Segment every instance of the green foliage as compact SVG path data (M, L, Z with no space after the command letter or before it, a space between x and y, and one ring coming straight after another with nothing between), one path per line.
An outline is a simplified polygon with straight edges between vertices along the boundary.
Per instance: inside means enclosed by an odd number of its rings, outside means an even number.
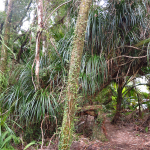
M146 1L142 1L142 4L141 2L137 0L136 2L126 1L119 1L121 2L113 1L109 1L107 6L105 10L100 9L102 8L97 7L92 10L89 16L89 20L88 24L86 37L88 41L88 49L93 49L93 53L98 53L98 54L103 52L107 53L112 51L113 48L113 53L115 53L114 49L117 47L121 46L122 47L127 44L131 44L130 45L139 41L139 31L141 25L144 29L145 28L148 20L145 18L146 12L146 6L145 8ZM123 48L122 51L124 50Z
M102 55L101 57L99 56L93 55L95 56L84 55L81 63L80 78L80 84L82 85L83 89L83 93L87 94L87 93L92 95L92 93L93 95L98 87L99 90L101 86L104 82L104 80L107 81L107 65L104 57ZM105 75L103 74L106 73Z
M48 23L43 31L43 35L46 36L47 48L47 54L40 53L40 84L41 88L38 92L34 90L34 82L35 78L34 71L34 65L32 68L34 57L36 30L36 15L34 25L30 28L32 32L23 48L24 52L21 56L20 64L13 63L9 63L13 71L10 71L11 76L9 78L4 78L3 74L0 74L0 86L7 87L7 89L3 89L3 92L0 97L3 111L11 109L11 117L14 119L19 118L17 121L27 125L24 131L24 140L30 143L25 148L38 143L34 141L40 135L39 124L46 115L52 115L57 116L58 124L61 125L62 121L62 114L64 106L64 96L66 92L65 89L67 82L70 59L70 53L72 49L72 42L74 35L74 29L78 12L78 7L80 3L74 1L59 9L48 21ZM146 5L145 6L146 0L141 1L137 0L133 1L129 0L119 0L121 1L110 0L105 8L102 8L98 6L93 6L90 13L86 31L84 52L81 63L79 83L79 94L80 96L78 106L83 105L87 102L83 101L83 96L93 95L102 88L104 83L111 80L107 62L111 59L119 55L122 55L126 53L130 56L139 56L142 52L134 49L130 50L124 46L138 45L143 38L147 39L150 35L146 32L145 37L141 37L141 32L147 31L149 18L147 18ZM12 17L11 39L10 40L11 47L13 47L13 52L10 48L11 61L14 61L15 56L19 51L27 36L26 31L21 30L22 23L21 19L30 20L32 11L36 8L34 0L28 12L26 12L26 8L30 1L31 0L20 0L14 2ZM102 104L108 100L112 101L106 105L105 104L107 110L116 110L117 88L117 84L111 84L100 93L97 97L92 100L97 104ZM133 110L137 105L137 92L129 86L123 88L123 102L122 107L124 108L128 107ZM5 147L9 146L10 141L15 139L15 135L9 132L3 127L3 139L0 140L7 143L9 144ZM45 7L47 1L44 1L45 10L49 13L53 7L56 8L63 0L59 1L52 1ZM0 24L4 22L6 16L5 12L0 12ZM141 97L148 98L148 94L144 93L141 93ZM149 73L149 67L143 69L145 73ZM141 104L147 104L150 109L150 102L141 102ZM133 100L134 106L129 106L132 98ZM147 43L143 43L140 47L144 49L143 44L147 47ZM27 127L32 126L35 124L39 126L31 128ZM2 125L7 126L4 122L8 119L4 119ZM52 39L55 46L51 43L49 39ZM137 62L135 60L131 65ZM55 130L51 130L53 133Z
M5 75L3 75L5 74L0 71L0 89L2 90L3 88L3 90L7 87L8 83L8 77Z
M30 123L32 124L28 126L24 129L23 136L23 140L27 142L28 143L32 142L32 141L36 140L36 141L40 139L41 137L40 122L38 123L34 123L36 124Z
M47 53L51 53L50 54L49 56L43 56L41 53L40 64L40 84L41 88L40 90L35 92L34 88L34 84L33 84L35 76L34 75L34 68L32 68L32 64L34 59L34 55L30 57L24 55L25 57L23 59L24 62L20 64L15 64L15 69L11 73L11 75L9 81L9 85L7 89L2 95L0 99L3 103L3 107L7 109L11 107L12 107L12 113L16 113L15 114L20 116L20 119L22 123L26 122L28 124L32 119L32 123L37 122L38 122L44 118L45 114L50 115L56 115L60 116L60 121L62 116L58 113L58 111L62 113L63 109L62 110L63 105L58 105L60 102L60 91L62 90L66 83L68 70L69 69L68 64L70 57L70 46L72 38L69 37L71 36L66 36L58 42L58 52L60 56L57 54L54 48L50 48ZM62 123L58 121L60 124ZM68 34L70 34L69 31ZM31 72L32 69L32 74Z
M2 98L1 96L1 101L6 102L2 104L4 105L4 107L8 109L9 108L13 106L12 110L21 117L22 120L24 120L24 118L26 118L25 120L28 122L32 120L38 120L43 118L46 112L48 113L46 114L54 114L54 109L56 109L57 105L57 100L56 102L57 95L54 93L49 93L49 90L45 88L35 92L34 89L34 87L32 81L31 69L32 67L30 63L30 62L25 66L21 66L22 69L18 69L22 72L19 73L19 75L16 75L18 79L17 83L16 83L12 86L11 86L4 92ZM11 74L14 75L14 74L15 73Z
M112 105L114 109L115 110L116 110L117 98L116 96L112 96Z
M6 148L11 149L13 148L11 147L10 143L13 139L13 141L16 145L17 144L20 142L20 138L16 136L12 130L7 123L8 116L10 112L11 111L8 111L3 114L2 115L2 110L0 113L0 149L8 149Z
M43 144L40 142L33 141L31 142L25 146L24 150L25 150L31 146L34 145L39 144Z
M146 133L147 133L149 129L148 128L147 126L145 129Z
M20 139L14 135L12 134L9 133L11 132L6 131L2 133L0 139L0 149L4 149L4 147L10 149L11 145L10 147L10 141L13 140L15 144L16 142L18 144L19 141L20 143Z
M0 10L0 24L4 23L6 16L6 12L4 11L1 12Z

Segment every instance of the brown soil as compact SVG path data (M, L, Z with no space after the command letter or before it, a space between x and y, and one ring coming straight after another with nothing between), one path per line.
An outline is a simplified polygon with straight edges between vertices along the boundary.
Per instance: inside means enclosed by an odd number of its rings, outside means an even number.
M146 134L145 130L146 129L136 125L135 124L137 123L120 123L116 125L112 125L108 119L107 119L105 123L105 125L107 133L107 137L108 141L106 142L102 142L99 140L95 140L91 141L83 136L80 137L78 141L74 141L71 147L71 150L150 150L150 132L149 130Z
M107 118L105 122L105 126L106 130L96 131L99 132L104 136L104 134L100 132L105 131L107 132L107 141L105 137L105 142L101 142L103 141L96 139L98 138L93 138L93 140L90 139L90 137L86 137L87 134L83 135L80 134L78 140L73 142L70 149L73 150L150 150L150 122L148 126L149 129L146 133L145 129L146 128L142 126L143 124L143 120L134 121L126 122L120 122L116 125L112 125L110 121L111 120ZM58 150L58 140L54 140L50 147L51 148L43 147L43 150ZM92 129L94 129L92 122L86 122L86 124L89 124ZM32 147L31 147L27 150L36 150ZM89 120L93 120L91 117ZM85 125L82 126L85 128ZM91 132L91 128L90 129L89 131Z

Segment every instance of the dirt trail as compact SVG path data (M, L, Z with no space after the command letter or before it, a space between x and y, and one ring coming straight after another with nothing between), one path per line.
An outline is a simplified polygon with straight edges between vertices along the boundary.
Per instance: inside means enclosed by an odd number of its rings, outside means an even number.
M109 120L107 123L106 121L106 126L108 134L109 143L111 143L111 145L115 145L117 147L118 145L118 149L128 149L135 150L142 149L140 150L148 149L150 150L150 132L146 133L138 131L138 127L134 126L134 124L130 123L129 125L128 123L121 125L123 126L114 125L110 124Z
M149 129L147 133L146 134L145 129L143 128L144 130L140 130L143 129L141 127L136 125L137 124L139 124L139 122L126 123L122 122L117 124L118 125L113 125L110 123L110 119L107 118L105 122L105 126L107 134L107 139L109 139L105 142L95 139L91 141L90 139L85 137L86 136L80 135L80 136L78 140L74 141L70 149L71 150L150 150L150 122L149 125ZM43 150L58 150L58 139L56 140L54 140L50 147L43 147ZM91 124L91 122L89 122L90 126L93 130L93 126ZM28 148L28 150L35 150L33 147L32 148ZM21 150L22 150L22 148L18 148ZM100 132L100 133L102 132L98 131L96 132ZM75 134L74 137L76 137Z
M71 150L150 150L150 131L146 132L141 132L136 130L138 130L138 126L136 126L132 123L122 123L124 124L120 126L118 125L112 125L109 120L106 120L105 126L106 128L108 141L106 142L102 142L98 140L91 141L87 138L84 138L83 136L78 140L80 141L74 141L72 145Z

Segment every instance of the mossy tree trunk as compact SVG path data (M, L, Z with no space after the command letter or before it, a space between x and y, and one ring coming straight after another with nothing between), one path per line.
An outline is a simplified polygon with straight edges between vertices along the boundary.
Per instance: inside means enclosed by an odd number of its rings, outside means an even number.
M82 0L80 5L79 12L77 20L74 38L73 45L73 49L72 49L70 65L68 80L67 93L64 113L62 126L60 143L59 144L59 149L64 150L68 150L72 141L72 136L74 124L75 109L77 97L78 88L78 84L80 69L81 62L84 44L85 35L88 17L88 14L92 0Z
M122 78L120 78L118 82L118 87L117 92L118 94L117 99L116 112L114 117L112 121L112 124L116 124L120 117L120 112L122 108L121 107L122 102L123 98L122 95L123 85L124 81L123 83L124 79Z
M3 79L7 77L6 76L8 69L8 50L9 44L10 34L11 20L11 16L13 15L11 15L13 4L13 0L9 0L7 11L7 15L5 20L4 29L4 36L2 46L1 51L0 55L1 53L0 66L0 91L1 91L3 87L6 84L2 82L5 80Z

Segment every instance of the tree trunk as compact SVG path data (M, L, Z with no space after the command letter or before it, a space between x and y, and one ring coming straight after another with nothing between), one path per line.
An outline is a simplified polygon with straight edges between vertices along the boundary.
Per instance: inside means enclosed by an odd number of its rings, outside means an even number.
M43 56L46 56L47 51L46 42L46 35L43 35L43 36L42 40L43 39L42 52Z
M149 100L148 101L150 102L150 75L148 78L148 86L149 94L148 98ZM149 109L150 111L150 106L148 104L147 106Z
M123 80L125 79L119 79L117 92L118 94L117 99L116 112L116 113L112 121L112 124L116 124L119 119L121 115L120 115L122 100L123 100L122 96L123 84Z
M0 67L0 92L3 87L3 80L2 76L3 77L5 78L5 76L8 70L7 66L8 60L7 61L8 57L7 59L8 55L8 51L7 47L9 47L8 43L9 45L10 32L11 20L11 16L13 15L11 15L13 3L13 0L9 0L7 11L7 15L4 26L4 36L1 50L1 54Z
M139 117L142 117L141 106L141 100L139 94L137 93L138 100L139 112ZM138 91L137 90L137 92L138 92Z
M61 137L59 145L59 149L64 150L68 150L72 141L72 137L74 124L75 108L77 99L78 86L78 82L80 70L80 68L82 56L83 51L85 34L87 23L88 18L88 14L92 0L82 0L80 5L79 12L77 20L74 38L73 45L73 49L72 49L70 65L68 80L67 92L65 104L65 108L64 113L62 126L61 133Z
M20 49L17 55L17 62L19 62L21 57L22 52L23 54L23 49L24 47L27 43L29 38L29 34L31 34L31 32L30 30L28 34L27 32L27 34L24 41L21 45Z
M136 80L134 78L133 82L133 86L136 92L137 97L138 99L139 113L139 117L142 117L141 106L141 101L140 96L136 87Z
M36 47L35 62L36 63L35 70L35 79L36 77L35 83L36 89L34 90L38 90L40 87L39 76L40 60L40 44L42 32L43 26L43 0L39 0L38 3L37 11L38 19L38 27L36 39Z

